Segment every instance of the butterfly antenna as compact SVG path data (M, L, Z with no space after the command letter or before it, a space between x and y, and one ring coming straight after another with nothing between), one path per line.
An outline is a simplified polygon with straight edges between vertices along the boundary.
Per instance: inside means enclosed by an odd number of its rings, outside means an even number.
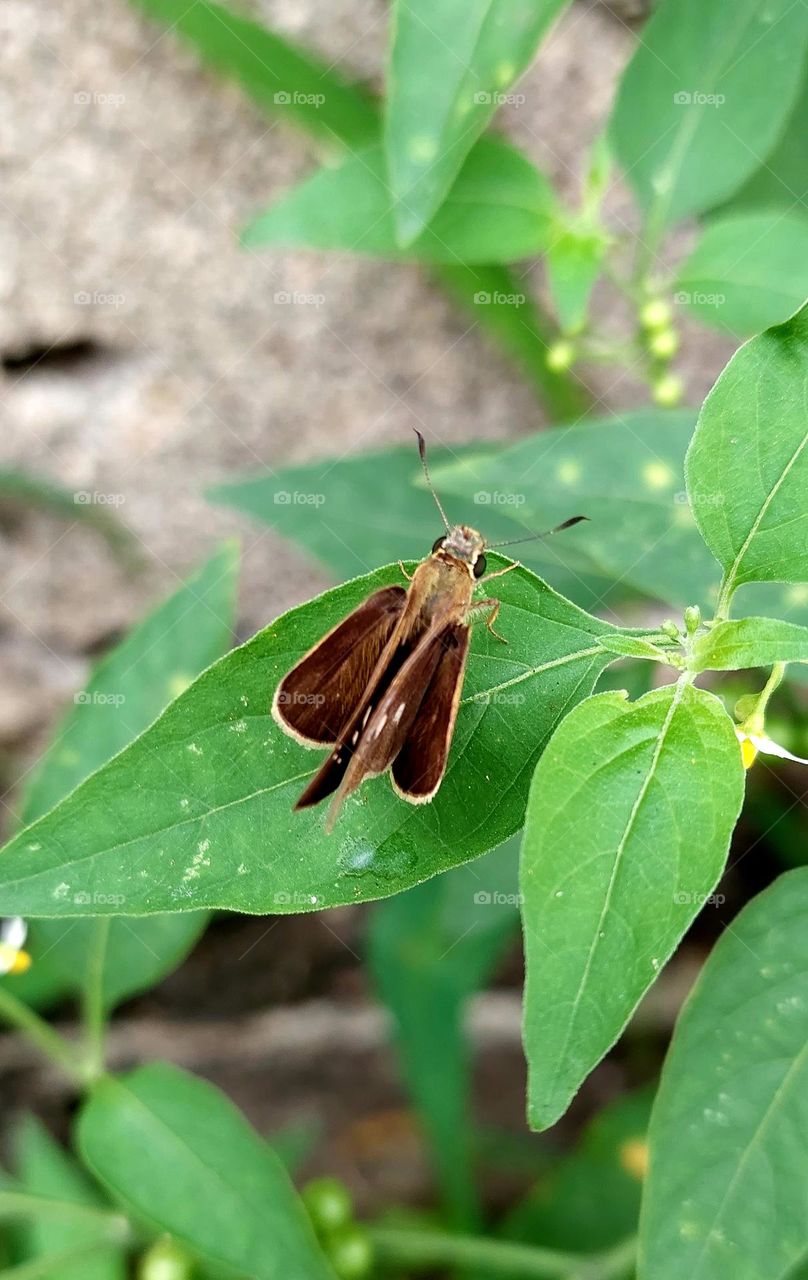
M413 428L418 440L419 453L427 485L431 493L448 532L451 529L447 518L439 498L430 477L426 456L426 443L422 434L417 428Z
M486 545L491 549L523 543L527 541L544 538L573 526L583 521L588 521L589 517L581 515L577 515L566 520L551 529L541 532L530 534L523 537Z

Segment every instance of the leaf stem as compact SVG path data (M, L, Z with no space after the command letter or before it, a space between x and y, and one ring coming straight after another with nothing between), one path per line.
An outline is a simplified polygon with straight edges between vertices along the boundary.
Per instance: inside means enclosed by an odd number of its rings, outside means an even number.
M491 1276L545 1280L562 1277L566 1280L617 1280L631 1272L636 1254L636 1240L632 1238L604 1253L587 1255L548 1249L504 1240L456 1235L441 1231L396 1229L376 1226L369 1229L379 1260L397 1267L431 1270L436 1267L478 1267Z
M769 678L757 697L754 710L751 715L747 717L744 723L751 732L763 734L765 727L765 715L767 707L772 695L782 682L786 669L786 664L782 662L773 665Z
M24 1003L18 999L7 989L0 987L0 1019L8 1023L24 1034L29 1041L36 1046L42 1054L57 1065L76 1083L83 1083L83 1075L73 1046L55 1031L49 1025Z
M107 948L111 921L109 917L100 917L94 924L82 993L82 1006L85 1034L85 1051L84 1068L88 1082L95 1080L105 1071L105 1033L106 1025L103 984Z

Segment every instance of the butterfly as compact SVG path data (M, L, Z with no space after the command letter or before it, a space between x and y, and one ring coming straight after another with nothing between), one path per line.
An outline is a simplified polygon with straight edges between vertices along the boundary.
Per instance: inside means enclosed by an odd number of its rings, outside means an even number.
M476 586L520 567L515 561L486 575L485 541L480 533L467 525L450 525L429 477L424 437L416 430L424 475L446 529L411 576L400 566L410 585L388 585L372 594L303 656L281 681L273 698L272 715L285 732L305 747L330 749L329 755L297 801L295 809L306 809L333 795L326 826L331 831L344 800L366 779L390 771L393 790L412 805L432 801L444 776L459 706L473 621L484 615L489 631L502 642L508 642L493 629L501 603L493 598L473 599ZM548 532L557 532L587 518L576 515Z

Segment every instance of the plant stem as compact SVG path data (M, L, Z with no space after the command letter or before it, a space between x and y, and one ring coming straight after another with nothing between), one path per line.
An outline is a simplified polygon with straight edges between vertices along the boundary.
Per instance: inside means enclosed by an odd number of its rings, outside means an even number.
M786 664L781 662L773 665L769 678L757 698L754 712L744 721L750 730L762 734L765 726L765 715L767 707L772 695L779 686L785 674Z
M103 1072L105 1067L105 1034L106 1024L103 986L105 962L111 922L109 916L95 920L82 994L82 1005L85 1033L85 1056L84 1067L88 1081L96 1080Z
M370 1227L370 1234L380 1260L397 1268L432 1269L436 1267L467 1267L484 1269L490 1277L502 1276L544 1280L563 1277L567 1280L615 1280L628 1274L633 1265L636 1253L636 1241L632 1238L606 1253L586 1255L547 1249L498 1239L461 1236L439 1231Z
M0 987L0 1020L6 1021L24 1034L30 1042L36 1046L42 1054L56 1064L75 1082L82 1082L82 1075L73 1046L55 1031L31 1009L7 990Z

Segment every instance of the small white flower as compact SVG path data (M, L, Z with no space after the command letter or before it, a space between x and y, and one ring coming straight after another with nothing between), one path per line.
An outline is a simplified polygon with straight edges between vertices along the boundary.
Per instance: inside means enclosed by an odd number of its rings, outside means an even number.
M808 765L808 758L802 758L792 753L766 735L748 732L741 726L736 726L735 731L741 745L741 750L744 767L748 769L753 764L758 753L775 756L795 762Z
M20 917L11 917L0 921L0 975L11 974L17 974L25 972L31 966L31 957L22 949L27 935L27 923Z

